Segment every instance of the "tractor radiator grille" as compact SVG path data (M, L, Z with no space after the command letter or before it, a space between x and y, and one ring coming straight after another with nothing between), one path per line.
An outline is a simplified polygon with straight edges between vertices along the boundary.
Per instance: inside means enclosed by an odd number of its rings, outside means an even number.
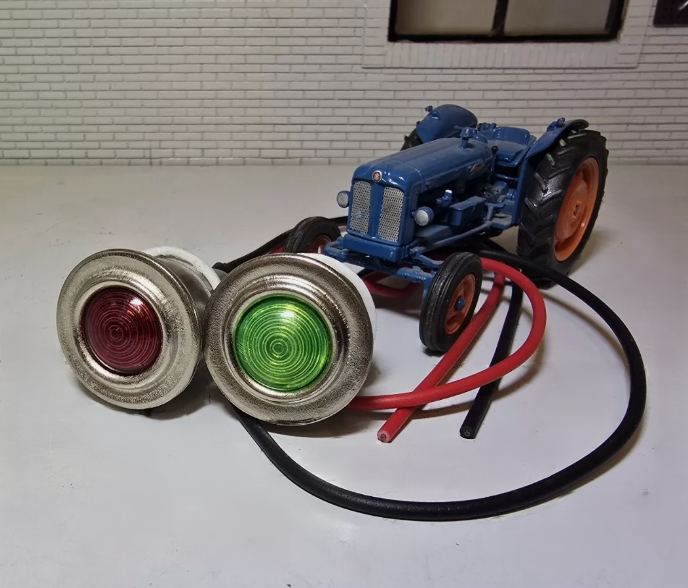
M353 195L350 214L350 229L362 233L368 233L370 217L371 191L371 183L363 181L356 181L353 186Z
M390 187L385 187L383 195L382 207L378 231L378 237L385 240L397 242L399 239L404 200L404 194L402 190Z

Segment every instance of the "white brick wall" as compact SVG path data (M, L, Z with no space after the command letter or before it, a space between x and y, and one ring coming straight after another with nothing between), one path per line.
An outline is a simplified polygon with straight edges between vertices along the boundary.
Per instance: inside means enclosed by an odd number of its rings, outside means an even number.
M537 133L558 116L586 118L607 136L614 159L660 162L688 162L688 36L685 29L654 29L650 25L655 0L631 0L622 39L613 43L527 46L386 43L388 0L1 0L0 5L0 163L99 164L207 164L355 162L397 150L404 135L423 114L424 105L454 102L474 110L481 120L526 126Z

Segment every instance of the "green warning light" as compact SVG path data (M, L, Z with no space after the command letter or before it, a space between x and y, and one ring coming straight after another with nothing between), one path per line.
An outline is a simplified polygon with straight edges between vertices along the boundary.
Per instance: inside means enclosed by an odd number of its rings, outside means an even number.
M249 377L262 386L278 392L296 392L305 388L319 377L330 364L332 353L332 343L329 331L319 314L308 304L298 298L287 296L272 296L261 300L249 308L240 319L235 331L234 352L239 365Z

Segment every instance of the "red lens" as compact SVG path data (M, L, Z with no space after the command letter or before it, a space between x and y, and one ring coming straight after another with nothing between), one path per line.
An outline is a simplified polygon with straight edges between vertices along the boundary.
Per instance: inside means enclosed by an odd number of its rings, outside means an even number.
M162 349L162 329L157 316L150 305L135 292L126 288L113 287L100 290L88 300L82 314L81 323L82 335L90 352L95 359L110 371L125 375L132 375L143 373L155 363Z

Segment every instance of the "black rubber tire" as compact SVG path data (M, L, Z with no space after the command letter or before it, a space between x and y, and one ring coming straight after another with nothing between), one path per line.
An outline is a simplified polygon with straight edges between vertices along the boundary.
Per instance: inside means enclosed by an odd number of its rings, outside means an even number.
M465 252L457 252L448 256L436 274L422 305L419 328L420 338L422 342L428 350L438 353L446 353L470 322L477 304L482 283L482 264L480 258L476 254ZM454 334L448 334L445 328L445 324L452 296L462 280L471 274L476 278L475 293L468 312L462 325Z
M417 146L422 144L422 142L418 136L416 129L414 129L409 135L404 137L404 142L401 148L401 151Z
M572 132L558 141L552 149L544 155L536 168L532 183L525 195L518 234L517 251L518 255L526 259L543 265L568 275L587 244L595 224L604 194L607 175L608 152L606 148L606 139L598 132L586 129L572 130ZM574 253L564 261L558 261L554 254L554 237L557 220L570 184L582 163L591 156L598 162L600 174L597 199L587 229ZM553 282L538 276L532 276L539 287L546 288L552 286Z
M298 223L290 233L283 249L285 253L309 253L313 244L319 237L326 237L330 241L334 241L340 237L341 233L338 225L330 219L323 217L309 217Z

